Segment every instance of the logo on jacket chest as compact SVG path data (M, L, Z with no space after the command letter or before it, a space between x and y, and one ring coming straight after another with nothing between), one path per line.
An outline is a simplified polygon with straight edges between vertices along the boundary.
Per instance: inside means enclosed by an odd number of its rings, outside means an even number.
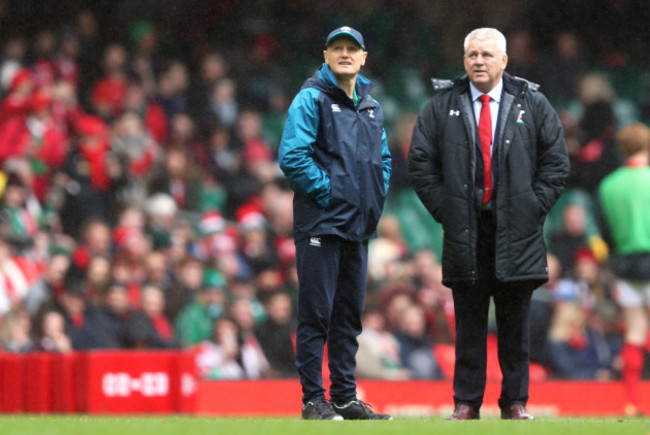
M520 110L517 120L517 124L525 124L523 117L524 114L526 113L525 110Z
M331 104L331 108L333 113L336 112L341 112L341 109L339 105L337 104Z
M453 109L449 111L449 116L460 116L460 110L453 110Z

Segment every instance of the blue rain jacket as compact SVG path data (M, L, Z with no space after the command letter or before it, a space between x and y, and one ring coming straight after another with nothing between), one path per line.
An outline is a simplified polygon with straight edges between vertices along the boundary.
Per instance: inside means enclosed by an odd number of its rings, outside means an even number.
M291 104L279 150L279 164L294 189L294 239L299 240L306 237L334 235L353 241L363 241L376 236L376 229L387 192L391 170L391 158L383 125L383 112L379 104L368 93L375 86L361 74L357 76L356 90L359 100L357 107L338 85L333 74L327 65L323 64L315 74L305 82Z

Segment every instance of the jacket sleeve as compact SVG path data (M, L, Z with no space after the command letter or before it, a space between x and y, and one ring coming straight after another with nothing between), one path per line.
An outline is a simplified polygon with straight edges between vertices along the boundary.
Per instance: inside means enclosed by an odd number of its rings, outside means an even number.
M441 222L441 193L443 182L439 152L439 144L437 144L437 128L434 111L433 101L430 101L419 116L415 124L408 154L408 175L410 183L426 208L436 221Z
M388 191L390 178L392 170L392 157L388 147L386 131L383 129L382 136L382 154L383 170L385 189L386 194Z
M569 159L563 132L558 115L546 98L542 94L537 93L538 98L537 111L538 115L537 134L538 141L537 148L537 169L533 187L534 191L542 205L544 212L547 213L556 202L566 182L569 172Z
M317 137L320 118L317 102L318 96L318 90L307 88L300 91L293 101L290 107L279 149L279 164L286 177L290 180L295 191L305 195L314 200L324 209L329 205L330 197L330 180L326 172L317 166L313 158L314 146Z

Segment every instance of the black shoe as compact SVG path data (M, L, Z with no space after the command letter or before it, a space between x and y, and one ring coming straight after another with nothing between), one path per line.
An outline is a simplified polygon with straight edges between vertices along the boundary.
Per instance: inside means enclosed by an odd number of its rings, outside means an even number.
M335 412L332 408L332 405L325 399L320 399L308 402L302 406L302 419L309 420L329 420L342 421L343 417Z
M378 414L372 411L370 405L365 403L360 400L354 400L346 404L342 405L333 404L334 411L342 416L346 420L392 420L392 416L385 414Z
M501 419L526 420L534 420L534 417L527 412L526 407L522 404L512 404L511 406L505 409L502 409L501 414Z
M455 408L452 414L446 420L476 420L480 419L480 412L473 409L470 405L462 403L458 403Z

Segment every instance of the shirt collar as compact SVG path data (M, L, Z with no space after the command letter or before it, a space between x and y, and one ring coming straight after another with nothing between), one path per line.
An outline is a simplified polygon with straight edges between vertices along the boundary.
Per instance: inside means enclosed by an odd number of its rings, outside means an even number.
M493 100L499 103L500 101L503 88L503 78L498 83L492 90L487 93L491 98ZM472 100L474 102L484 93L480 91L470 82L470 88Z

